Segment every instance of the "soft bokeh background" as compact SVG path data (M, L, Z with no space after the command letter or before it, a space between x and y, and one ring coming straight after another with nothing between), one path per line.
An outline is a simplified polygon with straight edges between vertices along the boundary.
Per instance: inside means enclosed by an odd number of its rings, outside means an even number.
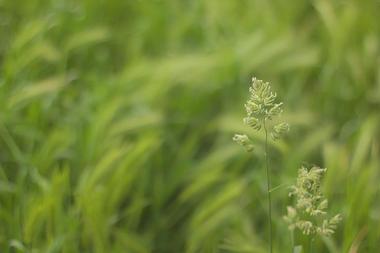
M249 155L230 140L235 132L250 131L242 123L248 86L253 75L270 82L285 104L284 116L291 125L291 131L285 140L270 144L271 164L275 185L292 184L301 165L317 164L328 168L323 191L330 200L331 215L340 211L345 219L333 238L317 238L314 252L380 252L380 149L379 145L380 107L380 2L373 0L315 1L251 0L81 0L0 0L0 252L129 252L134 253L267 252L266 185L263 163L263 134L251 133L257 145L254 155ZM291 252L289 232L282 218L289 203L286 186L274 192L275 252Z

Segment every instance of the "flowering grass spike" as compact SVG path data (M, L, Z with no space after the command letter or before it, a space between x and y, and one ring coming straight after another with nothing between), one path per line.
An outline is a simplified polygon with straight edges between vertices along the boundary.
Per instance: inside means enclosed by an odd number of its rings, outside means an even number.
M276 103L277 94L273 92L269 83L252 77L252 84L249 90L250 96L248 100L245 105L247 115L243 120L245 124L251 127L256 130L260 130L268 121L281 114L283 110L282 108L283 104L282 102ZM271 132L272 137L276 137L273 139L278 139L281 135L285 133L289 130L289 125L284 122L273 126L273 130Z
M292 186L289 195L296 197L296 203L294 207L288 206L287 211L287 215L283 217L288 224L290 230L299 229L303 234L312 236L317 235L329 236L334 233L341 218L340 214L336 215L331 218L329 218L326 210L328 206L328 200L324 198L320 189L322 176L328 170L317 167L313 167L309 170L303 167L299 169L296 185Z
M283 102L276 102L277 94L273 92L269 83L252 77L252 83L249 89L250 96L248 100L245 105L247 115L243 120L244 123L255 130L260 131L263 127L266 132L267 125L274 117L278 116L282 113L283 109L282 110ZM289 131L289 125L285 122L281 122L272 126L272 130L270 132L272 139L276 140L282 137L285 133ZM247 135L236 134L233 138L233 142L234 141L246 148L247 151L249 152L253 150L253 145L251 141Z

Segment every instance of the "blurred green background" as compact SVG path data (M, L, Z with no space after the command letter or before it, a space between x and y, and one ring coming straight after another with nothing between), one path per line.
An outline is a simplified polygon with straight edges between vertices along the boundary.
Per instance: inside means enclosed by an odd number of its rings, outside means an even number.
M0 252L129 252L133 253L268 252L266 185L263 163L263 135L251 132L257 147L252 156L231 141L233 133L250 131L241 123L245 113L243 105L248 96L248 87L252 76L271 82L285 106L284 118L291 124L291 131L285 140L270 144L273 185L293 184L300 165L316 164L328 168L323 191L329 199L331 214L340 212L345 218L333 238L317 238L314 252L380 252L380 148L379 144L380 108L380 2L373 0L315 1L251 0L40 0L0 0ZM291 252L289 232L282 218L290 202L285 186L274 192L274 252Z

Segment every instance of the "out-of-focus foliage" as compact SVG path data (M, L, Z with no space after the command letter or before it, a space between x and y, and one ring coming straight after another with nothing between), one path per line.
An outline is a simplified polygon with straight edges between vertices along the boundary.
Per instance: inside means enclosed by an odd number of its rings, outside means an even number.
M292 127L286 139L270 144L275 185L293 185L299 166L308 162L328 168L323 189L333 213L342 213L343 221L332 238L316 240L314 252L378 252L380 248L379 146L380 108L380 2L375 0L315 1L211 0L204 1L152 0L27 0L0 0L0 252L130 252L134 253L169 252L267 252L267 238L265 173L262 161L264 135L253 132L249 137L258 144L252 156L244 152L231 141L233 132L248 131L241 122L244 112L241 105L248 98L247 89L253 75L271 82L282 101L286 101L287 109L284 116ZM274 191L274 238L276 253L290 248L289 232L282 218L288 204L287 192L283 186Z

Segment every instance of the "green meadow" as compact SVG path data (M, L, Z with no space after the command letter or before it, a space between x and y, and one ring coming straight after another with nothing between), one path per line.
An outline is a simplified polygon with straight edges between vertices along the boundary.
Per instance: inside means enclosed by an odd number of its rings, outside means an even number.
M327 169L321 190L329 202L329 212L341 214L343 219L332 237L315 237L313 253L380 253L380 2L376 0L270 0L0 0L0 253L267 253L269 245L268 206L264 155L265 134L251 130L241 122L245 114L244 104L249 96L248 89L253 76L270 82L284 106L282 117L290 124L290 132L282 139L268 144L272 180L273 252L278 253L293 253L289 229L283 217L292 201L288 196L289 186L295 183L298 169L302 166L318 165ZM231 140L236 132L247 132L255 144L255 150L250 154ZM295 235L296 245L305 243L304 236L300 233ZM304 248L303 253L312 253Z

